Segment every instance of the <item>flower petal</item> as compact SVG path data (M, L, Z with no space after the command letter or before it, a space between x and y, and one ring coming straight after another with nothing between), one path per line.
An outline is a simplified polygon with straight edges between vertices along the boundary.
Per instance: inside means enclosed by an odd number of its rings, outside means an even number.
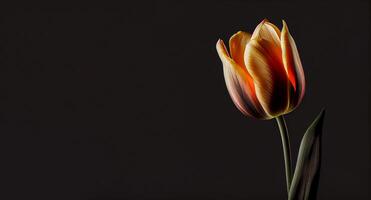
M250 40L251 36L248 32L239 31L230 38L229 42L231 58L235 61L242 70L245 71L247 80L249 85L250 85L252 96L254 96L254 99L256 99L255 88L253 81L246 68L244 62L244 52L247 44Z
M251 37L251 40L256 39L263 39L268 41L276 45L276 46L280 46L280 31L275 25L271 23L266 19L264 19L255 29Z
M290 92L290 109L294 108L301 102L305 92L305 77L298 51L294 40L290 34L287 25L283 19L283 26L281 34L281 41L282 55L283 63L287 72L289 79L294 91Z
M239 31L232 36L229 41L229 47L231 56L234 61L241 66L245 66L244 63L244 54L245 48L247 44L250 40L251 36L249 33L241 31Z
M253 39L248 44L245 50L244 60L247 69L254 81L256 93L258 99L267 114L268 113L272 118L283 113L288 109L288 87L289 85L285 69L284 69L282 61L282 55L281 48L270 41L263 39Z
M221 60L223 64L223 68L226 85L229 93L234 103L239 110L246 115L254 117L260 119L265 119L267 116L261 107L255 95L253 95L251 86L248 82L248 74L246 70L229 57L228 53L224 44L222 40L219 40L216 45L217 51Z

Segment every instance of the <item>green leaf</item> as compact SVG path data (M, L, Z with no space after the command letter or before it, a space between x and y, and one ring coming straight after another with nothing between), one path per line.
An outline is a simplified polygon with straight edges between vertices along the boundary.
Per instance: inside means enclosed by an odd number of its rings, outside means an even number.
M320 170L321 156L321 139L323 123L325 111L324 108L317 117L312 123L307 130L302 139L300 147L297 161L294 175L292 181L289 193L289 200L311 200L316 199Z

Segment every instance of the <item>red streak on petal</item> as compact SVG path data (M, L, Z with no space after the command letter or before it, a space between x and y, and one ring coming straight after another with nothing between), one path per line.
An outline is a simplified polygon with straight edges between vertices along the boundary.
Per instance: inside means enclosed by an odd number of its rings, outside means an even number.
M291 68L290 70L289 68L288 73L288 78L292 85L294 89L295 92L296 90L296 81L294 73Z
M256 99L257 97L256 98L256 93L255 88L254 81L250 75L250 73L249 75L247 71L248 76L247 74L247 77L246 75L247 81L251 89L251 92L254 98Z

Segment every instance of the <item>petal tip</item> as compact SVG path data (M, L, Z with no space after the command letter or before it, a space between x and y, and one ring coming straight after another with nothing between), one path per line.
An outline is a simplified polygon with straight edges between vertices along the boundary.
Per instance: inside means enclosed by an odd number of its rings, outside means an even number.
M284 19L282 19L282 22L283 26L282 31L286 31L289 32L287 23L286 23Z
M241 34L243 34L243 31L239 31L237 32L230 37L230 41L231 40Z
M242 36L246 36L250 38L252 36L247 32L243 31L239 31L237 32L230 37L230 41L232 41L232 40L241 36L244 37Z
M216 46L217 50L218 48L219 47L224 44L223 40L219 38L217 41Z
M223 41L224 40L218 39L217 43L216 44L216 49L220 57L220 58L225 57L225 58L229 57L229 54L227 50Z

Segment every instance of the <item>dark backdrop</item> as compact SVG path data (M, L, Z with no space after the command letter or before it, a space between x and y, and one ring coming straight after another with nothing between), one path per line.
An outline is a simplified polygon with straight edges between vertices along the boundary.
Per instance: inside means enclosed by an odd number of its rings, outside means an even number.
M267 18L281 27L281 19L286 19L300 52L307 81L307 91L302 105L287 117L295 154L304 130L324 106L327 110L323 136L323 158L319 192L319 199L349 199L364 200L369 199L370 146L368 130L368 92L370 88L368 59L369 53L369 5L367 1L329 2L253 1L181 2L171 1L133 2L120 5L92 5L85 8L57 7L41 8L1 8L0 17L0 103L1 165L2 199L100 199L104 200L117 199L139 200L148 199L214 199L218 200L251 199L285 199L285 183L283 158L279 134L274 120L261 121L245 117L235 108L227 92L222 73L222 66L215 49L217 38L227 39L238 30L252 31L262 19Z

